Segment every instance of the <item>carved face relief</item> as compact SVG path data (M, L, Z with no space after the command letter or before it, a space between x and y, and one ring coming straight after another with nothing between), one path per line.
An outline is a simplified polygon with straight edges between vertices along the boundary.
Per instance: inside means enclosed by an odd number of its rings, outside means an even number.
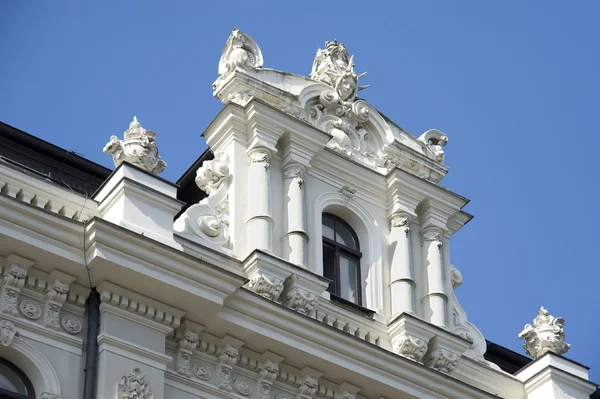
M338 85L337 90L342 100L345 101L351 98L355 94L356 86L356 79L352 76L346 76L341 79Z

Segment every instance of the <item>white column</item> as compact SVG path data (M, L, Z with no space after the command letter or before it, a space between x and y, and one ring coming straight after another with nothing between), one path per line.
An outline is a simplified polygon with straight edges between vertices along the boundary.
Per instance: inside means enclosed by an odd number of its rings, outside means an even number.
M422 299L425 319L438 326L447 326L447 296L444 290L444 275L442 253L442 243L441 239L442 233L442 229L435 227L430 227L425 229L421 233L422 239L424 270L425 268L427 287L427 293Z
M286 167L283 172L284 180L284 210L286 214L287 228L284 238L284 251L287 255L287 259L292 263L304 266L307 266L307 248L308 236L306 232L306 219L304 189L304 175L305 171L303 167L297 164Z
M270 181L269 164L271 153L266 148L257 148L249 151L248 156L249 165L248 176L248 210L247 235L248 251L251 252L256 249L260 249L271 252L272 248L272 230L273 226Z
M415 309L414 290L415 284L412 270L411 251L409 228L410 220L409 215L404 213L397 213L392 216L390 226L391 226L390 239L391 261L390 280L392 319L403 312L415 313Z

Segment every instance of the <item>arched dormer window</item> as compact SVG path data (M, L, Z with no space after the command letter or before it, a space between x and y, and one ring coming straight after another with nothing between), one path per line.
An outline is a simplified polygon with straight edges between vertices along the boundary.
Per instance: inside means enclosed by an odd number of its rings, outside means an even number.
M3 398L26 399L35 399L35 394L33 386L29 379L22 370L21 370L13 363L3 358L0 358L0 397Z
M332 280L328 290L332 295L360 306L362 303L362 294L360 264L361 253L358 238L353 229L344 221L335 215L323 212L322 219L323 245L323 266L324 276Z

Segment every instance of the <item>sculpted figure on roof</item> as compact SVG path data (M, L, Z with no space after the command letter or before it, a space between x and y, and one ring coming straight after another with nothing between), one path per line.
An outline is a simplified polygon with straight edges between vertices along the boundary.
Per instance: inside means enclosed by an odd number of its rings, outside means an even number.
M310 75L311 79L323 82L335 88L342 101L354 101L359 90L369 87L367 86L358 86L358 80L367 73L357 75L354 71L353 56L350 56L344 44L340 44L335 39L332 41L327 41L325 49L319 49L313 63L312 71Z

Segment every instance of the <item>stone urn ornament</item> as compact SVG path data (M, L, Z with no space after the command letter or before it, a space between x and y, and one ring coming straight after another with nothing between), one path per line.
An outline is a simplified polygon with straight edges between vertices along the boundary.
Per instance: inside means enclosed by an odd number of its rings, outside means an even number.
M565 342L565 334L563 329L565 322L564 318L560 317L554 317L542 306L532 324L526 324L523 331L519 335L519 339L525 339L523 346L526 353L536 359L549 352L559 355L566 353L570 349L571 345Z
M117 167L124 161L139 167L154 175L161 173L167 165L160 157L156 143L156 135L154 131L144 129L138 121L135 115L133 120L130 124L129 128L125 131L123 140L119 140L117 136L111 136L110 140L103 149L104 154L112 154L115 166Z

